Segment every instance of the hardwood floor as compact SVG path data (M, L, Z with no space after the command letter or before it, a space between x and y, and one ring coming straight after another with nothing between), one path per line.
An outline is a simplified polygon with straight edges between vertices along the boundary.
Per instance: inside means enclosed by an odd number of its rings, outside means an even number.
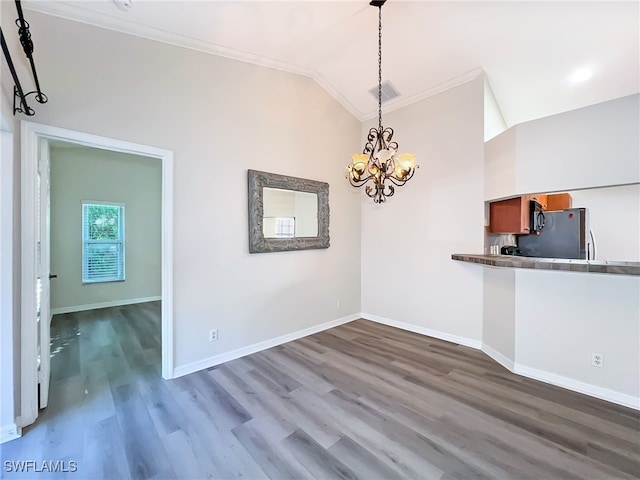
M502 479L604 479L640 477L640 416L639 412L511 374L479 351L361 320L178 379L164 382L160 375L160 345L159 302L55 316L52 329L52 378L49 405L35 425L24 430L24 437L0 446L4 478L73 478L82 479L171 478L198 479L204 478L441 479L491 478ZM76 473L8 473L6 461L48 461L77 462Z

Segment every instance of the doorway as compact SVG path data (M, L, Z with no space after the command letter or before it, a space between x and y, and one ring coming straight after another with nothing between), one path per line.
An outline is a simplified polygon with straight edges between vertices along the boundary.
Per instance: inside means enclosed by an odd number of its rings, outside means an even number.
M63 142L110 151L153 158L162 163L161 264L161 338L162 376L166 379L173 378L173 319L172 258L173 152L162 149L45 125L24 121L21 128L22 196L22 220L21 345L21 408L20 427L34 423L38 415L38 388L48 390L49 363L48 342L51 317L49 313L49 256L48 195L43 194L49 183L49 170L48 165L49 141ZM47 392L41 391L40 396L46 400ZM43 353L39 361L38 354Z

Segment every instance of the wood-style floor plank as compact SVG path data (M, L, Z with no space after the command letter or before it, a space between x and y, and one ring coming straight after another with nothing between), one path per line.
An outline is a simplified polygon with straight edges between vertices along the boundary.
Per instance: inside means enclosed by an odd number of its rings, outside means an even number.
M307 479L468 479L640 479L640 412L509 373L480 351L363 320L360 320L168 382L161 378L160 302L149 303L55 316L52 326L51 388L48 407L40 412L39 422L23 430L23 437L0 446L1 464L23 460L77 462L77 473L2 472L2 478L161 479Z

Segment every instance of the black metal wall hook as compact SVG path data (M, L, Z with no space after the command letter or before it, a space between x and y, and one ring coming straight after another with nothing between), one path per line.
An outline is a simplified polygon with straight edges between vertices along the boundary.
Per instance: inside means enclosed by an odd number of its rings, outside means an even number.
M29 60L34 80L36 86L36 90L25 94L22 88L3 34L0 27L0 33L2 33L2 49L14 81L14 114L21 113L30 116L34 115L35 111L27 104L27 97L33 94L37 102L43 104L48 101L48 97L42 92L37 74L33 57L34 46L31 37L29 22L25 21L20 0L15 0L18 16L15 23L18 27L18 33L20 41L26 56Z
M12 60L7 46L5 40L3 32L0 27L1 43L3 52L14 81L14 96L13 111L14 115L17 113L23 113L29 116L34 115L34 110L29 107L27 103L26 96L23 91ZM16 100L20 98L20 103L18 107L16 104Z

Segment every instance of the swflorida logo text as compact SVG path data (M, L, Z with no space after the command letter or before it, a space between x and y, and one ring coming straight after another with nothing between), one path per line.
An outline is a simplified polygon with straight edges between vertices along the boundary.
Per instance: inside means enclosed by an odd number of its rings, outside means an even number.
M77 462L72 460L68 461L46 461L48 460L38 461L28 460L20 461L6 460L4 463L4 469L6 473L17 472L23 473L28 472L34 472L38 473L45 472L72 473L77 471Z

